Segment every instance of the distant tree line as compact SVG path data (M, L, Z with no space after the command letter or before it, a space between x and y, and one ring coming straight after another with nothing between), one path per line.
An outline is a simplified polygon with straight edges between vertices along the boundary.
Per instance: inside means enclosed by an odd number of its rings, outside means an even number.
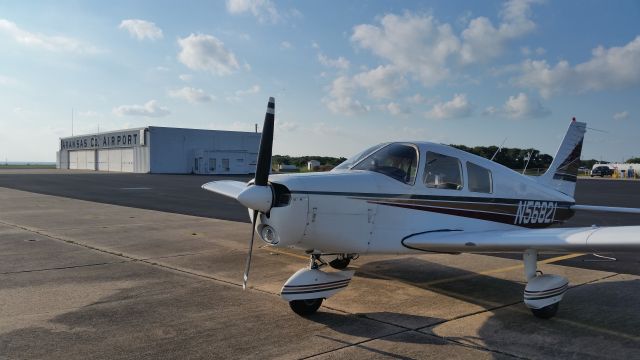
M546 154L542 154L539 150L532 148L523 149L519 148L502 148L495 156L494 161L512 169L523 169L526 163L527 156L533 154L527 167L529 169L545 169L549 167L553 159L552 155ZM299 168L306 168L309 160L318 160L322 166L334 167L347 159L343 157L309 156L303 156L297 157L285 155L274 155L271 162L276 166L280 164L289 165L294 165ZM480 146L470 147L463 145L449 145L462 150L480 156L484 158L491 159L498 149L498 146ZM580 166L590 169L597 163L607 163L609 162L591 159L589 160L581 160ZM628 163L640 163L640 156L626 161Z
M346 160L347 159L343 157L335 158L337 157L315 156L303 156L297 157L285 155L272 155L272 163L276 166L280 164L287 165L294 165L299 168L306 168L309 161L314 160L319 161L321 165L326 165L332 167L334 167Z
M525 149L515 148L508 148L504 147L496 154L498 146L482 146L470 147L463 145L451 145L451 146L470 153L489 159L490 159L495 155L494 161L507 167L513 169L523 169L527 161L527 159L531 153L531 158L527 167L530 169L537 169L548 168L554 158L547 154L542 154L539 150L532 148Z

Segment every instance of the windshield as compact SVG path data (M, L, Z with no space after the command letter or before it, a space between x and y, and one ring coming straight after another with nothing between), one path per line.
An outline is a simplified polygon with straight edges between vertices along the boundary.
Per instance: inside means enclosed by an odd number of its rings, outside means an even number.
M351 168L355 164L370 154L384 146L388 143L381 143L383 144L378 144L358 153L355 155L349 158L334 168L334 170L347 170Z
M394 143L386 146L373 153L352 168L354 170L366 170L380 173L407 184L414 184L417 171L418 157L417 150L414 146L407 144L400 144Z

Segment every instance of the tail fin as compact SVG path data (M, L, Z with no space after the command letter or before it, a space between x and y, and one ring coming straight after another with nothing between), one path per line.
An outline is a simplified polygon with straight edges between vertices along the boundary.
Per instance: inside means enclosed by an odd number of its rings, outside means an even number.
M577 122L574 117L561 144L549 168L546 173L539 177L538 181L570 196L574 196L584 135L586 131L586 123Z

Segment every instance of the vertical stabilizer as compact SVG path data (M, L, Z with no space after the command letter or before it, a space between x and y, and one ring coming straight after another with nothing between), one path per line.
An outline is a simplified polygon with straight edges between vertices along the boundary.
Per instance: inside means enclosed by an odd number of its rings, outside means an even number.
M586 123L578 122L574 118L571 123L563 140L549 168L546 173L539 177L538 181L567 195L574 196L576 182L577 178L584 135L586 131Z

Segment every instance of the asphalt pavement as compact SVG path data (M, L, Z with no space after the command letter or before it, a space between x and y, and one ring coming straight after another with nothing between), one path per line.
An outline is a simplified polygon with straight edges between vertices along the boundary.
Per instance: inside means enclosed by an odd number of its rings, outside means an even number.
M65 170L0 170L0 186L25 191L137 208L241 222L249 222L247 210L232 199L203 190L200 185L210 181L227 179L248 181L251 176L215 176L113 173ZM619 180L594 178L579 178L575 196L577 204L628 207L640 207L640 181ZM591 255L566 260L560 263L569 266L631 274L640 274L640 255L629 253L606 254L607 258ZM561 226L573 227L597 225L606 226L640 225L640 215L630 214L587 212L582 211ZM519 259L522 254L495 254L495 256ZM542 259L554 256L555 254L541 255Z

